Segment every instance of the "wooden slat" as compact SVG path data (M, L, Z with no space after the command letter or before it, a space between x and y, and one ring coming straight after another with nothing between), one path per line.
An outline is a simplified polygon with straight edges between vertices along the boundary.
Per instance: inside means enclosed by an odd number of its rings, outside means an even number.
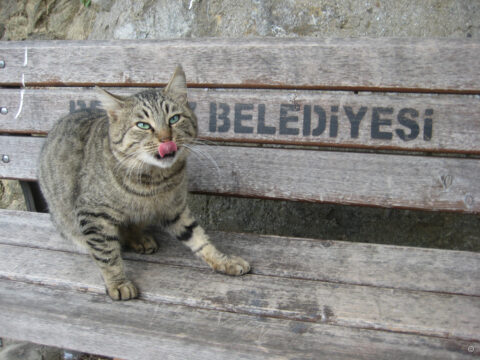
M0 336L7 336L77 350L135 360L192 358L199 359L288 359L299 358L358 359L466 359L479 354L480 343L476 342L365 330L271 318L261 318L254 316L202 310L181 306L166 305L139 300L121 303L113 303L103 295L44 287L9 281L0 280L0 305L2 309L0 313Z
M436 210L452 210L470 212L480 212L479 189L477 178L480 174L480 164L478 160L434 158L372 154L324 152L314 151L225 147L212 147L207 150L216 161L220 170L216 177L215 166L191 161L191 190L199 192L234 194L248 196L352 204L376 205L389 207L418 208Z
M477 181L480 176L480 161L475 159L463 159L353 153L322 152L316 151L261 148L249 148L222 146L203 146L202 151L208 152L215 162L203 157L192 158L189 162L190 190L197 192L269 198L313 201L346 204L358 204L376 206L469 212L480 212L480 188ZM0 178L35 179L39 151L44 140L40 138L28 137L0 136L0 154L9 155L10 163L0 162Z
M305 91L268 90L210 89L190 89L190 101L194 104L199 123L199 135L202 139L247 142L319 145L330 146L451 152L480 153L480 122L478 118L480 102L477 96L469 95L393 94ZM46 133L60 117L78 109L99 107L96 92L89 88L66 88L62 89L0 89L1 106L8 108L8 113L0 116L0 132L21 133ZM133 88L117 89L111 89L116 94L129 95L141 90ZM351 125L361 110L364 114L357 127ZM379 119L390 124L377 125ZM225 125L224 114L228 119ZM319 130L319 124L324 124Z
M472 252L405 247L358 243L253 235L237 233L211 232L212 240L223 252L237 254L253 262L252 273L258 275L295 278L358 285L480 296L480 254ZM54 228L48 214L4 210L0 210L0 244L5 244L71 252L79 250L76 246L60 237ZM177 241L159 234L161 248L158 254L147 257L128 252L124 254L125 258L132 260L140 260L169 265L208 268L203 262L191 255L190 251Z
M229 277L206 270L150 263L147 256L143 261L126 261L127 274L140 289L140 298L160 303L191 306L198 308L296 320L337 325L356 328L383 330L480 342L480 299L475 297L396 290L352 285L330 284L323 282L255 275L240 277ZM105 287L98 268L88 255L22 247L0 244L0 278L105 294ZM253 258L252 265L262 260ZM432 316L432 307L437 314Z
M7 65L0 72L0 83L12 85L24 84L28 85L51 84L55 85L128 84L153 84L166 83L176 64L182 63L186 71L189 83L197 86L278 87L301 87L327 89L395 89L413 91L479 92L480 64L480 41L473 39L407 39L401 38L349 39L201 39L150 41L68 41L0 42L0 55Z

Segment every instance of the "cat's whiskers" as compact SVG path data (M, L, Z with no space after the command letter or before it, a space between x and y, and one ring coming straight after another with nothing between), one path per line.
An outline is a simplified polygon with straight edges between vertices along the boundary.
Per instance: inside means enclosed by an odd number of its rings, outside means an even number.
M189 139L189 143L197 145L203 145L214 146L218 146L218 144L210 140L194 138L195 139Z
M141 180L142 171L141 171L143 167L144 163L143 161L139 159L138 161L139 162L135 164L132 170L132 175L135 174L136 174L136 179L138 183L142 181Z
M148 165L138 157L134 159L133 167L132 165L130 168L130 170L128 179L131 180L132 176L136 176L137 183L141 183L141 177L144 172L141 170L143 170L145 165ZM143 149L142 149L137 152L139 153L143 153Z
M217 174L219 174L220 170L218 165L216 161L208 152L203 149L200 150L197 145L191 145L183 144L182 146L189 150L191 153L197 157L197 159L202 159L202 158L210 161L214 166L216 170Z
M115 174L123 168L129 169L131 167L125 164L132 160L132 158L138 155L138 153L137 151L127 155L119 160L117 159L118 163L114 166L113 170L114 174Z
M126 170L125 177L124 175L124 180L130 180L135 170L137 177L137 181L141 175L140 169L141 170L146 163L139 158L138 154L139 155L145 150L139 149L135 151L125 156L125 157L118 161L113 170L114 174L121 170L122 168ZM138 170L136 169L138 166Z
M122 170L126 173L123 174L124 181L132 181L133 178L136 178L137 182L141 182L141 177L144 172L146 166L152 166L152 165L142 160L140 155L144 154L148 154L153 157L158 148L158 144L147 144L126 155L122 154L119 160L117 156L118 161L113 170L115 174ZM207 150L209 146L216 145L210 141L197 139L187 137L179 137L175 139L175 141L179 147L184 147L188 152L193 154L198 160L208 160L214 167L218 175L220 170L217 162ZM207 146L206 143L210 143Z
M177 144L184 147L191 153L196 156L197 159L206 159L210 161L214 166L216 170L217 174L221 171L220 170L216 161L207 150L209 145L217 145L211 142L211 141L200 139L188 137L177 137ZM196 145L205 145L205 146L199 147ZM206 143L211 143L206 146Z

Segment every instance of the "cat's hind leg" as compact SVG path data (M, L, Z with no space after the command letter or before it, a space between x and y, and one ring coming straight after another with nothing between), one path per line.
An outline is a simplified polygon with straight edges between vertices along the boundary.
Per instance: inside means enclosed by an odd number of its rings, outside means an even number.
M181 214L167 223L166 230L170 232L175 238L191 249L194 254L201 258L214 270L218 272L236 276L245 274L250 271L250 267L249 263L240 257L227 255L221 252L210 242L208 237L203 229L195 220L191 215L188 206Z
M143 226L132 224L121 228L121 235L124 242L126 246L130 248L134 251L141 254L153 254L158 250L158 246L153 235L146 233Z

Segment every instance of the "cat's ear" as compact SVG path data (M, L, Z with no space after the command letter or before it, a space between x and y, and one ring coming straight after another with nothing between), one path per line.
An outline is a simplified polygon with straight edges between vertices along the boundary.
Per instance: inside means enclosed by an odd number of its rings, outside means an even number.
M166 87L164 91L170 95L177 101L181 103L187 103L187 92L186 77L181 65L178 65L175 71Z
M101 102L103 108L107 113L110 119L114 121L118 119L119 114L123 107L125 98L117 95L112 94L109 92L95 85L95 89L98 97Z

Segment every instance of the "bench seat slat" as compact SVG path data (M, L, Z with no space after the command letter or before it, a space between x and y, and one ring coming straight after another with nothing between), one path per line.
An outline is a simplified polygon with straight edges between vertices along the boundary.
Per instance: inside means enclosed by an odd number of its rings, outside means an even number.
M480 176L480 161L476 159L459 159L393 155L278 149L223 146L202 147L215 160L215 164L206 157L192 158L189 162L190 182L190 190L197 192L271 198L404 208L459 211L473 213L480 212L480 188L477 183ZM10 162L0 162L0 177L23 179L35 179L38 157L44 139L31 137L0 136L0 152L9 156Z
M35 285L18 282L0 280L0 305L2 309L0 313L0 336L8 336L61 347L135 360L192 358L199 359L259 359L308 358L349 359L353 357L361 359L403 359L407 358L424 359L466 359L472 357L467 348L472 345L477 353L480 344L475 342L350 328L282 319L268 318L155 303L139 300L122 303L114 303L104 295Z
M296 320L370 329L444 337L465 340L480 341L480 298L460 295L451 295L377 288L368 286L345 285L295 279L256 275L248 275L244 277L230 277L195 268L164 265L148 262L148 255L143 260L126 262L127 275L139 286L141 299L160 303L191 306L198 308ZM0 245L0 278L105 294L105 287L99 271L91 258L87 255L7 245ZM263 259L252 258L253 267ZM431 308L436 310L436 315L432 317Z
M213 242L222 250L228 253L238 254L255 262L252 273L259 275L294 278L348 284L434 292L480 296L480 254L472 252L418 248L337 241L306 239L236 233L210 232ZM53 227L48 214L43 214L5 210L0 210L0 244L23 246L51 250L73 252L78 251L77 247L60 237ZM185 247L169 237L164 237L159 233L162 238L160 252L146 258L150 262L169 265L195 267L206 269L206 265L191 254ZM145 256L127 252L124 257L131 260L145 260Z
M52 85L133 84L165 84L175 66L181 60L191 85L221 87L226 86L249 87L301 87L327 89L390 89L420 91L478 92L480 72L480 42L470 39L413 39L395 38L335 39L201 39L150 41L50 41L0 42L0 53L7 64L0 72L0 84L17 85Z
M338 92L269 90L216 89L189 89L189 100L195 104L195 111L199 120L199 137L210 140L268 143L321 145L326 146L447 152L480 153L480 128L478 117L480 102L478 98L472 95L393 94ZM84 107L91 108L100 106L95 91L89 88L44 89L0 89L1 105L9 108L7 115L1 115L0 132L19 133L46 133L60 117ZM365 112L358 128L351 125L350 117L358 114L363 107ZM111 89L115 94L128 95L138 92L139 88ZM392 123L378 127L374 124L376 116ZM333 132L331 116L337 114L339 127ZM414 120L413 130L402 124L407 118ZM315 134L320 122L324 122L322 134ZM431 129L426 124L425 118L432 119ZM391 139L381 139L383 133L391 135ZM225 125L223 118L226 113L229 123ZM294 117L287 122L283 120L289 117ZM338 107L338 111L333 112L332 108ZM431 110L432 115L424 115Z

